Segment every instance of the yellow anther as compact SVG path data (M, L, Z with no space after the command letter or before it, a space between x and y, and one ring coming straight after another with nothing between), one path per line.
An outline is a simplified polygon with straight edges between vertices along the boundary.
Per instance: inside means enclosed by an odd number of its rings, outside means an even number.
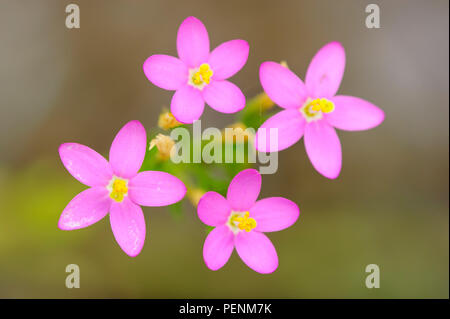
M209 64L205 63L201 64L197 72L194 73L192 77L192 82L196 85L200 85L204 83L209 85L213 72L210 67Z
M322 111L325 113L329 113L333 111L334 111L335 106L334 106L333 102L329 101L327 101L327 102L324 106L323 104Z
M200 66L199 71L202 72L206 72L210 70L210 68L208 64L204 63L201 65Z
M192 82L197 85L200 85L202 82L201 76L199 72L198 72L194 73L194 74L192 78Z
M249 217L249 211L245 212L243 216L237 215L233 215L230 222L237 226L240 230L244 230L247 232L249 232L256 227L257 224L255 219Z
M324 113L329 113L333 111L334 110L334 106L333 102L330 101L325 98L319 98L321 99L316 99L311 101L306 108L305 111L308 112L312 111L317 112L321 111Z
M118 202L121 202L128 191L127 182L124 180L119 179L115 179L112 185L112 189L110 195L111 198Z

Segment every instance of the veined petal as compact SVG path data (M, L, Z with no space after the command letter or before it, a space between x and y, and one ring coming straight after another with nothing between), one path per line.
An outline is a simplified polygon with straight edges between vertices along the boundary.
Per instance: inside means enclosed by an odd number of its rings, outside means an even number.
M300 108L303 104L307 97L307 90L300 78L286 67L274 62L269 61L261 64L259 73L261 85L271 100L281 107L286 108Z
M115 239L124 252L131 257L137 256L140 252L144 244L146 232L146 228L145 221L141 207L135 204L126 196L122 202L112 202L110 213L110 223Z
M344 47L338 42L331 42L320 49L313 58L308 68L305 79L306 86L310 95L317 98L334 96L338 90L344 73L346 60Z
M182 123L188 124L192 123L200 118L203 112L204 108L204 101L200 91L188 85L185 85L176 91L171 101L171 112L177 120Z
M227 221L231 212L231 208L227 200L223 196L215 192L211 191L204 194L199 201L197 209L198 215L201 221L206 224L210 226L215 226L224 225Z
M208 61L210 44L207 30L200 20L192 16L185 19L179 27L177 37L177 48L178 54L181 60L186 63L188 67L198 67L202 63Z
M168 173L159 171L145 171L139 173L128 182L128 194L130 198L134 203L145 206L164 206L176 203L182 199L186 193L186 188L183 182L176 177Z
M174 57L166 55L152 55L144 62L143 69L146 76L150 82L159 87L168 90L175 90L188 82L188 69L184 62Z
M140 122L135 120L127 123L117 134L111 146L109 156L110 162L114 172L117 175L124 178L130 178L136 175L141 166L145 156L147 139L146 141L146 130Z
M213 81L203 89L202 93L205 100L208 105L215 110L222 113L233 113L237 112L241 110L245 107L245 97L240 89L234 84L228 81Z
M270 197L257 201L249 211L251 217L256 220L257 225L254 231L267 232L278 231L289 227L297 221L300 213L298 206L294 202L282 197Z
M332 179L337 178L340 172L342 163L342 156L340 140L334 128L329 125L325 120L319 120L308 124L305 129L304 141L307 154L314 168L321 174L328 178Z
M379 108L373 104L365 100L351 96L336 96L331 99L335 106L334 111L325 115L328 123L337 128L342 130L353 131L367 130L378 126L384 119L384 112Z
M63 164L72 176L82 183L88 186L106 186L112 178L113 174L111 167L107 160L97 152L86 146L76 143L64 143L59 148L59 153Z
M261 176L257 170L253 169L245 169L237 174L232 180L228 188L227 195L227 199L233 210L242 212L250 209L256 201L256 200L259 195L261 187Z
M112 202L108 195L108 190L104 187L93 187L83 191L73 198L65 208L60 217L58 227L63 230L73 230L87 227L101 220L109 211Z
M268 237L262 233L255 231L249 232L240 232L236 235L234 240L237 253L246 265L258 273L266 274L274 272L278 266L278 257L275 249L272 243Z
M234 246L233 238L234 236L230 229L226 225L222 225L215 228L209 233L205 241L203 248L203 254L205 263L208 268L215 271L223 267L229 259L233 250Z
M229 41L223 43L214 49L210 54L208 63L213 71L213 80L223 80L228 78L232 76L238 72L245 64L248 58L249 50L249 46L248 42L240 39L237 39Z
M306 121L297 109L287 109L276 114L265 121L257 131L255 139L255 148L261 152L275 152L283 150L291 146L300 140L304 133L304 129ZM277 129L277 139L275 139L275 134L273 139L271 139L271 130Z

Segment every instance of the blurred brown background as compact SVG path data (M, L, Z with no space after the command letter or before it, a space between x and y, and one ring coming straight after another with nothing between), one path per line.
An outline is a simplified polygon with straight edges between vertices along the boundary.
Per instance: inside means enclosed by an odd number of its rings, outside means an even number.
M424 1L168 1L72 1L81 7L81 29L65 28L65 8L69 1L25 1L1 0L0 8L0 298L66 298L97 297L152 298L253 297L324 298L448 298L449 294L449 147L449 2L444 0ZM327 180L314 171L306 156L302 142L279 154L278 174L263 176L262 196L283 196L298 202L302 213L297 224L282 232L268 234L278 249L280 268L270 276L260 275L247 268L234 253L228 264L218 272L209 271L203 263L202 246L206 233L193 208L186 201L184 219L176 220L163 208L144 208L148 230L146 245L137 258L127 257L114 241L108 218L84 230L65 232L56 228L59 215L73 196L84 188L62 166L57 153L58 145L64 142L77 142L88 145L106 155L116 131L129 120L138 119L149 129L156 124L161 107L169 105L172 93L159 89L147 81L142 70L143 60L155 53L176 55L176 34L179 24L190 14L202 19L209 32L212 48L225 41L236 38L246 39L251 45L248 64L232 79L249 98L261 91L258 76L259 64L266 60L287 61L291 69L303 78L310 60L316 51L328 41L342 41L347 53L347 65L340 93L358 96L374 102L386 112L386 120L379 128L365 132L339 132L343 145L343 171L336 181ZM65 288L65 266L72 262L81 267L81 289ZM202 118L202 125L222 127L233 121L233 115L226 115L207 109ZM365 288L365 265L377 263L381 270L381 289ZM381 10L381 29L367 29L365 8L368 3L377 3Z

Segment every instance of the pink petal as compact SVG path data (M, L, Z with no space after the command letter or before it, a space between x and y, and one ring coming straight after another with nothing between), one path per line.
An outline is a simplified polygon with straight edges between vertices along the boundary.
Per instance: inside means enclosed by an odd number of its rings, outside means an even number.
M204 101L202 96L199 90L192 87L193 86L186 85L175 92L172 99L171 104L171 111L174 116L178 121L186 124L190 124L199 119L203 113L204 107Z
M259 195L261 187L261 176L257 170L253 169L245 169L237 174L232 180L228 188L227 199L231 206L233 210L242 212L247 211L252 207L256 200Z
M72 176L82 183L88 186L107 186L113 175L112 170L107 160L97 152L86 146L75 143L64 143L59 148L59 153L63 164Z
M381 109L369 102L359 98L350 96L336 96L331 99L335 105L335 109L333 112L326 114L326 118L329 124L330 124L336 128L343 130L352 131L367 130L378 126L384 119L384 113Z
M206 266L210 269L215 271L219 269L225 265L230 257L234 247L233 238L233 234L230 229L226 225L222 225L217 227L210 232L207 237L204 243L203 250L203 255Z
M249 50L249 44L245 40L236 39L223 43L214 49L211 53L209 57L209 64L213 72L213 80L223 80L228 78L232 76L238 72L245 64L248 58Z
M180 60L174 57L166 55L152 55L144 62L143 69L146 76L150 82L159 87L168 90L175 90L188 82L188 69L184 63Z
M274 272L278 266L278 257L275 249L272 243L267 236L262 233L255 231L248 232L242 231L235 236L235 246L238 254L246 265L258 273L266 274Z
M147 139L146 141L146 130L140 122L135 120L127 123L117 134L111 146L109 156L110 162L114 172L117 175L124 178L131 178L137 173L141 166L145 156Z
M201 221L206 224L212 226L217 226L225 224L227 221L231 212L231 208L227 200L223 196L215 192L211 191L204 194L199 201L197 209L198 215Z
M122 202L112 202L110 213L110 223L115 239L124 252L131 257L137 256L140 252L144 244L146 232L146 226L144 216L141 207L135 204L126 196Z
M286 67L274 62L265 62L261 64L259 73L261 85L272 101L284 108L300 108L303 104L307 97L307 91L305 86L298 76L291 71Z
M319 98L322 97L331 97L335 95L338 90L344 73L346 60L344 47L338 42L331 42L320 49L313 58L309 66L306 74L305 83L311 96Z
M278 231L289 227L295 223L299 216L300 212L298 206L293 202L285 198L279 197L270 197L257 201L249 212L251 217L255 219L257 224L253 231L266 232Z
M102 219L108 212L112 202L105 187L93 187L83 191L73 198L65 208L60 217L58 227L63 230L73 230L87 227Z
M335 129L328 124L325 120L321 120L312 122L306 126L304 140L307 153L315 169L321 174L328 178L333 179L339 176L341 168L342 161L341 144Z
M209 53L209 37L206 28L200 20L192 16L185 19L179 27L177 37L177 48L178 54L181 60L186 63L188 67L198 67L199 65L208 61Z
M287 109L276 114L265 121L258 130L255 139L255 148L261 152L274 152L283 150L291 146L300 140L303 135L306 121L297 109ZM277 134L271 139L271 130L275 129L277 130ZM276 135L277 139L275 139Z
M180 201L184 196L186 192L186 188L182 181L169 173L157 171L145 171L139 173L129 181L129 185L128 194L131 200L137 204L145 206L166 206Z
M203 89L202 93L205 100L208 105L215 110L222 113L233 113L237 112L241 110L245 107L245 97L240 89L234 84L228 81L213 81Z

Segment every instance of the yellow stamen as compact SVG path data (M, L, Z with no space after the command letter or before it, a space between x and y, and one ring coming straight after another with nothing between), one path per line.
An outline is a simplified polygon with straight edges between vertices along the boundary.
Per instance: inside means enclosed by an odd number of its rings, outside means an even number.
M244 230L247 232L249 232L257 226L256 220L250 217L249 216L249 211L245 212L243 216L236 214L231 217L231 223L237 226L240 230Z
M305 111L308 112L312 111L317 112L321 111L324 113L329 113L333 111L335 107L333 102L330 101L325 98L319 98L321 99L316 99L311 101L307 106Z
M124 197L127 193L128 192L127 183L125 180L117 179L115 179L112 185L112 190L110 194L110 197L114 200L118 202L119 202L123 201Z
M204 83L209 85L213 72L210 67L209 64L205 63L201 64L197 72L194 73L192 77L192 82L196 85L200 85Z

